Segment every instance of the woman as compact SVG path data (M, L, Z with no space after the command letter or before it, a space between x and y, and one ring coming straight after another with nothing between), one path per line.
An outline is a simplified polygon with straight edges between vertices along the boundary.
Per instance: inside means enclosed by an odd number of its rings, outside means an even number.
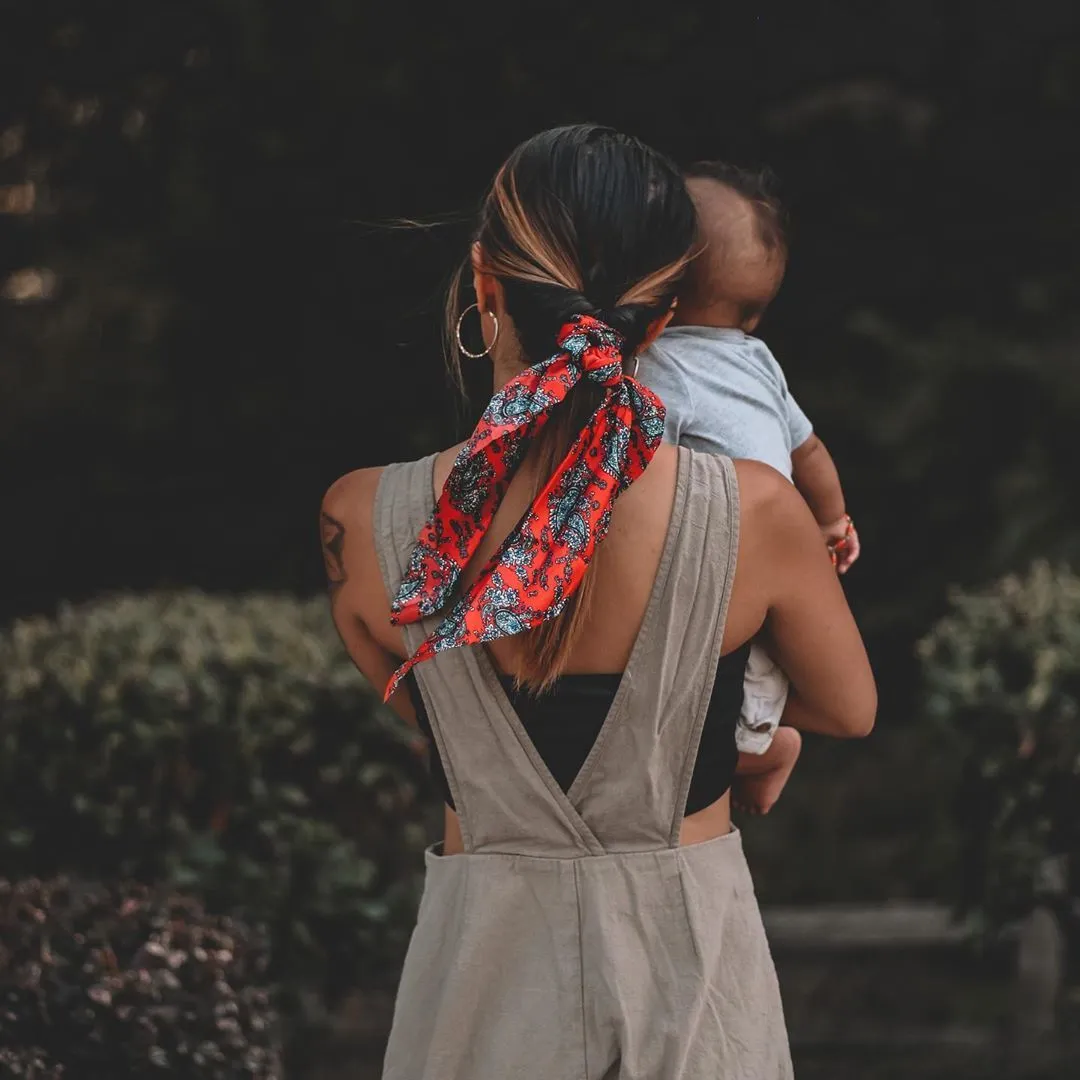
M508 1080L512 1077L775 1080L792 1074L777 984L730 805L735 726L749 641L764 628L793 687L786 723L837 737L867 734L873 723L876 693L863 646L810 512L790 484L768 467L662 446L663 405L632 378L635 357L669 320L694 236L693 208L675 166L637 140L592 125L543 132L516 149L493 180L459 284L471 277L483 338L497 391L470 442L417 462L354 472L338 481L325 496L322 523L335 622L355 662L401 714L433 735L447 808L443 844L428 854L425 891L400 986L384 1074L390 1080ZM460 344L464 317L454 288L448 313L452 339Z

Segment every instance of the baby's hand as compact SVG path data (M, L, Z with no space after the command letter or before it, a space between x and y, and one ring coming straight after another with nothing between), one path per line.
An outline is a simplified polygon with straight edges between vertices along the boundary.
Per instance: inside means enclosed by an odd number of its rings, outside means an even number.
M820 527L833 563L839 574L844 574L859 557L861 549L859 538L850 516L846 514L835 522Z

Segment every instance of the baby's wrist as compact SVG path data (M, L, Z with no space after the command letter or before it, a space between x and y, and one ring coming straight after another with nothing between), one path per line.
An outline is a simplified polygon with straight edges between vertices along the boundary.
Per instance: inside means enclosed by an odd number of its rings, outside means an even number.
M858 540L851 516L846 513L829 526L821 526L821 532L832 563L842 574L858 556Z
M825 522L818 522L821 532L827 536L844 536L853 526L851 515L845 512L838 517Z

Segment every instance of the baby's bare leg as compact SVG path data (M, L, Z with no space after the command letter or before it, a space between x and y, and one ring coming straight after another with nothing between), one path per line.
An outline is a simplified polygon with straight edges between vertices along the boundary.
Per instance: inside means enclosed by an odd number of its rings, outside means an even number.
M801 735L795 728L781 726L777 730L768 749L761 755L740 753L732 793L733 803L737 808L749 813L758 814L767 814L778 799L790 776L801 752Z

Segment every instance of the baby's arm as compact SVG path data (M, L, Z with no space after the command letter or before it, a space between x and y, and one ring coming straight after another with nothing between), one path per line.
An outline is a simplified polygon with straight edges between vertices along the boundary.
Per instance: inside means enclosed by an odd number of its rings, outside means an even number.
M808 437L792 454L793 481L811 509L827 543L832 546L843 540L843 549L837 562L838 570L843 574L859 556L859 541L846 512L844 496L836 466L825 444L813 432Z
M846 511L845 500L836 466L825 444L812 432L805 441L795 449L792 455L792 467L794 484L807 502L819 525L824 528L843 519Z
M809 506L820 528L838 573L844 574L860 555L859 539L846 512L844 495L836 467L825 445L815 434L811 423L787 388L782 372L776 365L786 398L788 433L792 448L792 478L796 487Z

